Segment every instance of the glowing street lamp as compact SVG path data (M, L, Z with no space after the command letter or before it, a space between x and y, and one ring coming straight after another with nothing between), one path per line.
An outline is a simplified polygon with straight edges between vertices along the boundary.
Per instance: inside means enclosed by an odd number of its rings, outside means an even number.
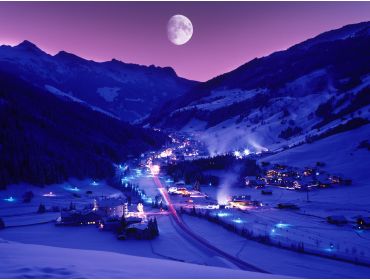
M151 171L153 175L158 175L160 171L160 166L158 165L152 165L151 167Z
M238 151L234 151L234 155L236 158L240 158L241 156L241 155L240 151L236 150Z

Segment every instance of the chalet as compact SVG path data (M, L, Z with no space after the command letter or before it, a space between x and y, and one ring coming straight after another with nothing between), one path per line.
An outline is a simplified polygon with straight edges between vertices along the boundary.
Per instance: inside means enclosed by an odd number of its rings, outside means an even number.
M121 197L117 198L102 198L97 200L96 203L96 209L99 213L101 216L110 217L121 217L124 213L125 208L124 205L126 201L125 197Z
M260 179L255 176L249 176L245 177L245 185L249 187L261 188L265 186L266 184L265 180Z
M174 186L169 188L168 191L169 194L175 195L190 196L191 193L189 191L186 187L185 183L182 181L176 182Z
M329 180L330 180L332 184L341 184L343 180L340 176L335 175L331 175L330 177L329 175Z
M127 217L129 218L125 218L125 221L126 225L132 225L130 224L140 223L142 222L142 218L136 217Z
M370 229L370 217L359 217L357 220L357 224L359 228L364 229Z
M236 202L239 201L249 201L251 200L251 196L249 195L241 195L237 196L234 196L232 197L232 201Z
M348 222L346 218L344 216L340 215L332 215L334 216L329 216L326 218L328 223L329 223L337 225L341 225L349 223Z
M303 173L304 176L311 176L315 174L316 174L316 169L309 167L305 167Z
M122 224L121 221L121 219L117 217L104 217L100 223L99 226L100 229L107 231L118 231Z
M126 227L125 232L126 238L128 239L132 238L137 239L151 239L152 237L151 233L148 226L148 223L135 223Z
M299 208L296 204L290 203L279 203L277 206L278 209L285 209L298 210Z
M262 190L261 193L263 195L272 195L272 191L270 190Z
M332 181L328 179L321 179L319 180L318 181L317 186L320 188L327 188L331 186L332 185Z
M63 211L62 210L61 215L56 221L56 225L68 225L72 226L83 225L98 224L101 220L102 219L100 215L96 212L92 210L80 211L74 210L70 210L72 211Z
M233 196L231 201L229 203L230 207L233 208L237 208L241 210L245 210L251 207L251 206L255 206L253 201L251 201L251 196L249 195L241 195L237 196Z

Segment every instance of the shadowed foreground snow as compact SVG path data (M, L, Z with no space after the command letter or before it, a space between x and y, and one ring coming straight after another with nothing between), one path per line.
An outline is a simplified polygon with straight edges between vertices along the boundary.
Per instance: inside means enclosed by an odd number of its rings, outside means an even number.
M274 275L265 274L206 266L163 260L132 256L108 252L59 248L47 246L26 244L3 241L0 241L0 278L107 278L273 278Z

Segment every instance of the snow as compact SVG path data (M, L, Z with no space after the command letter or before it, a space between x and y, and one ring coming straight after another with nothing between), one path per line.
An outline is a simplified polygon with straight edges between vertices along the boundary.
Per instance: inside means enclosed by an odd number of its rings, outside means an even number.
M183 215L185 222L196 232L213 244L253 265L260 267L271 273L276 274L294 277L311 278L367 278L370 272L370 268L358 266L350 264L299 253L289 251L261 244L244 238L228 231L220 226L199 218Z
M238 89L225 89L223 90L218 90L212 91L210 96L203 98L198 101L192 103L188 106L182 108L173 112L172 114L183 111L190 110L195 108L199 110L209 111L213 111L223 107L229 106L235 103L241 102L251 98L259 94L263 94L268 91L265 89L244 90Z
M11 241L27 244L35 244L63 248L98 251L104 255L107 252L147 257L160 259L175 260L183 262L228 268L235 268L233 264L201 250L181 234L166 212L159 212L155 209L145 206L145 210L149 216L153 216L157 218L160 236L153 240L128 240L122 241L117 239L114 233L100 230L95 226L63 227L56 227L53 222L59 215L59 212L48 212L44 214L37 214L36 211L40 202L45 203L47 210L52 206L68 207L70 202L74 202L79 210L85 205L92 202L92 197L85 194L87 190L93 191L93 195L106 195L110 196L120 194L117 190L110 187L102 181L96 182L92 180L71 180L70 182L39 188L28 185L13 185L6 190L0 192L0 198L7 198L12 195L16 200L11 203L1 200L0 205L0 215L8 227L0 231L0 238ZM35 195L30 203L22 203L21 199L23 192L32 190ZM78 198L73 196L71 191L77 188L77 193L82 197ZM49 194L51 191L55 197L46 197L42 194ZM152 182L151 187L155 187L151 178L147 178Z
M97 89L97 93L108 102L113 102L115 98L119 95L119 91L122 89L118 87L102 87Z
M80 103L90 108L95 111L97 111L104 114L114 118L116 119L120 119L118 117L111 113L100 108L96 106L91 105L82 100L78 98L74 97L72 93L66 93L50 85L45 85L45 88L51 93L58 96L67 98L68 99L74 102Z
M0 277L3 278L106 278L269 278L274 276L265 274L220 268L196 265L172 261L131 256L109 252L94 251L60 248L38 245L28 245L12 242L0 241L0 251L7 253L5 254L0 254Z
M282 164L287 164L291 166L303 167L308 166L315 166L317 161L326 162L326 166L323 168L329 172L343 174L345 177L352 178L354 183L370 183L370 180L368 174L368 168L370 161L370 153L365 149L358 149L359 142L370 139L370 125L365 125L356 129L338 134L322 139L310 144L305 144L276 154L263 159L263 161L273 162L278 162Z
M68 207L71 201L79 208L81 208L85 205L93 202L91 195L86 194L86 191L92 191L94 195L105 195L107 196L119 193L117 190L107 185L104 181L98 182L98 185L93 185L93 180L82 180L70 179L69 181L61 184L56 184L50 185L44 188L34 186L26 184L12 185L8 186L6 190L0 191L0 218L1 216L7 226L13 226L30 225L45 222L49 222L57 217L59 213L50 211L43 214L36 213L41 202L49 210L54 206L59 207ZM34 198L28 203L23 203L22 198L23 194L28 191L32 191L34 194ZM15 202L9 202L3 199L11 197L15 198ZM43 195L51 192L56 195L52 197L45 196ZM78 191L73 191L76 186Z

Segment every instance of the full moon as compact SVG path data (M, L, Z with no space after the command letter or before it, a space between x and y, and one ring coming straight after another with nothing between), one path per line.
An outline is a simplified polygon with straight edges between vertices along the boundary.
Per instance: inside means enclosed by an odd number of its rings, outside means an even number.
M173 15L168 22L167 28L167 32L168 38L173 44L178 45L182 45L186 43L191 39L193 32L193 26L190 20L186 17L182 15Z

